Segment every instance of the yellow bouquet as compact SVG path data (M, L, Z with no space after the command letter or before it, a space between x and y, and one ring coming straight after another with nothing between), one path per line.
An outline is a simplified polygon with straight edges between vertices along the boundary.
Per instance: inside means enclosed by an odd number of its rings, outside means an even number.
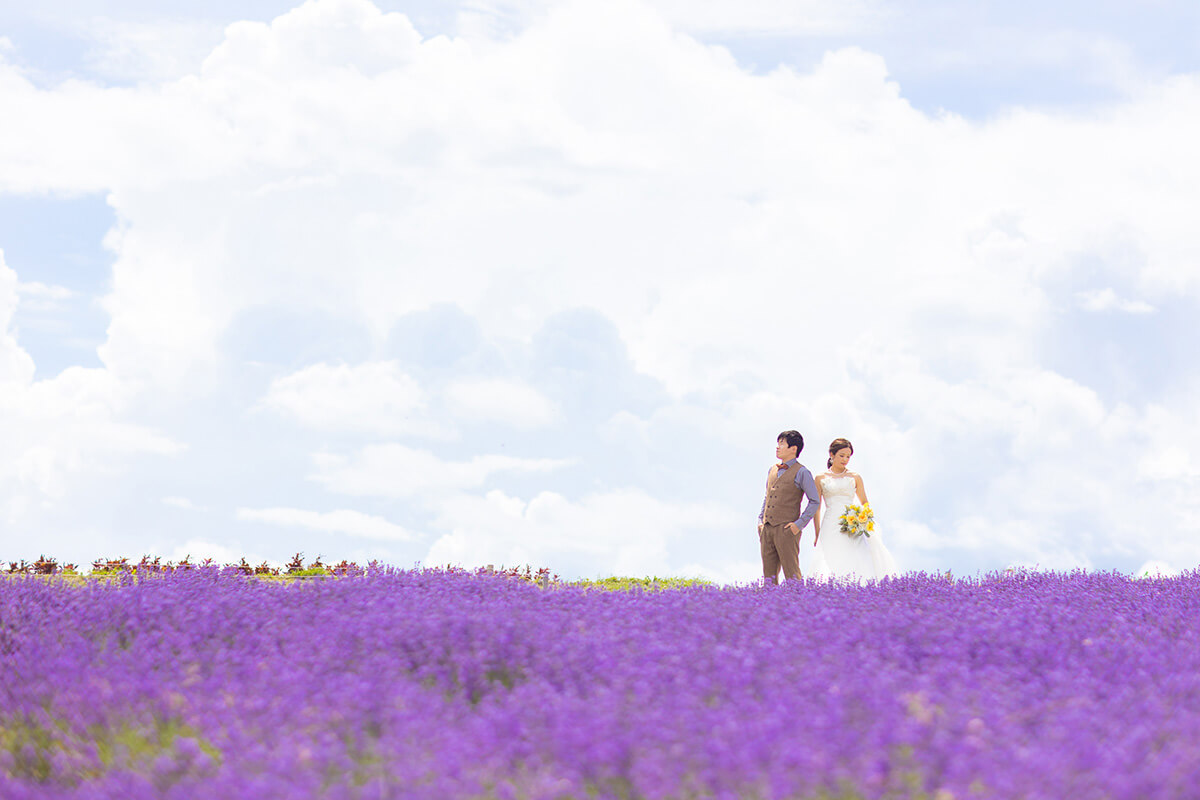
M869 537L874 530L874 516L869 504L865 503L861 506L853 505L847 505L839 520L841 532L854 539L864 536Z

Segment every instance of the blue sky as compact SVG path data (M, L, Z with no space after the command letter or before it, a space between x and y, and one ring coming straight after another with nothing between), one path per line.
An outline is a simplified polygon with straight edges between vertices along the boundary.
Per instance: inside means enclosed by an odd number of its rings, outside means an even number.
M0 558L205 557L284 561L293 553L396 563L544 564L566 575L685 574L742 582L758 573L754 523L777 432L794 426L806 435L805 463L817 468L831 439L850 437L887 541L903 568L973 573L1011 566L1193 569L1200 561L1200 431L1194 325L1200 282L1193 218L1200 168L1199 11L1185 3L780 3L577 2L421 3L320 0L314 2L204 3L52 2L0 12Z

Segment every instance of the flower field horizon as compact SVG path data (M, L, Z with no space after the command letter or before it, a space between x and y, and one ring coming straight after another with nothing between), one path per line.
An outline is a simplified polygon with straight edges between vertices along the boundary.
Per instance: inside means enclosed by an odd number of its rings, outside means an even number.
M1140 580L1116 573L1014 571L961 580L916 573L871 584L799 582L773 587L663 584L657 591L597 591L597 587L446 570L406 570L377 566L332 580L275 582L216 567L115 575L103 582L19 574L0 581L0 796L14 800L73 798L545 798L748 799L1187 798L1200 783L1200 571Z

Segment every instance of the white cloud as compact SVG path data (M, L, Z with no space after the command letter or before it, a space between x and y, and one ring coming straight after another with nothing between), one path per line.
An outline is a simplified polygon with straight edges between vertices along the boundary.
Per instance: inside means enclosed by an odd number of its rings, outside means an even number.
M321 453L314 456L315 471L310 477L331 491L358 496L397 497L419 497L427 494L483 487L497 473L539 473L559 469L572 463L568 460L544 458L530 459L491 454L474 455L466 461L446 461L427 451L414 449L397 443L364 446L352 457L330 453Z
M1152 560L1143 564L1131 573L1135 577L1173 577L1178 575L1178 570L1173 569L1168 565L1160 561Z
M400 313L451 298L483 318L492 333L527 335L548 312L570 305L592 304L619 321L639 364L681 391L710 385L732 369L762 368L783 353L743 322L759 311L763 279L805 298L836 295L843 280L853 285L860 317L893 329L956 298L964 313L995 315L998 298L1012 298L1006 317L1036 314L1033 271L1082 246L1111 219L1162 226L1166 219L1115 208L1087 189L1095 162L1084 151L1125 135L1137 118L1102 121L1022 114L986 127L924 117L907 106L879 57L853 49L830 54L813 74L746 75L721 51L691 43L633 5L622 19L595 18L583 7L564 7L502 49L480 50L442 39L418 43L396 15L377 15L360 3L326 0L266 24L236 25L199 77L172 86L167 99L147 96L140 114L167 114L186 101L190 116L166 135L211 130L194 158L161 164L154 182L191 177L197 161L206 165L206 189L187 198L200 218L229 216L229 198L240 198L223 248L214 250L208 227L189 229L157 190L122 192L116 206L136 223L123 235L111 307L116 318L104 357L128 370L141 363L162 373L184 353L206 359L211 340L237 309L261 301L362 313L381 331ZM1004 274L944 230L988 229L989 216L1019 208L1026 244L1012 251ZM405 184L423 175L420 203L364 181L364 170ZM1043 164L1054 173L1053 202L1028 202L1022 187L1035 182ZM439 112L419 118L381 100L398 91ZM898 210L890 199L918 187L956 186ZM170 231L177 241L169 252L143 251L152 230ZM831 323L829 311L810 302L803 319L814 332ZM342 33L317 47L308 39L335 17ZM625 41L625 70L613 71L610 47L596 41ZM1106 162L1107 182L1136 167L1119 156ZM1045 144L1036 158L1012 146L1032 137ZM1166 113L1166 106L1149 97L1137 117ZM1003 341L1027 333L1018 326L986 337ZM230 113L239 121L237 137L219 129ZM304 130L303 148L280 130ZM292 172L284 182L268 177L276 167ZM875 232L866 239L849 235L862 225ZM586 83L588 105L572 100ZM382 270L394 258L411 268ZM1169 237L1187 242L1182 227Z
M843 34L873 26L883 10L883 3L876 0L848 0L841 2L826 0L752 0L745 2L696 3L685 0L655 0L654 7L672 23L686 30L697 32L767 34L774 36Z
M559 412L555 404L537 390L525 383L509 379L483 378L465 378L453 381L445 390L445 397L449 407L459 418L476 422L496 422L527 430L550 425L558 420Z
M222 37L221 26L207 22L160 19L152 22L114 19L103 17L79 18L79 32L92 43L84 59L91 71L110 80L150 83L177 79L195 71Z
M420 537L403 527L378 516L369 515L355 510L344 509L327 512L321 512L292 508L265 508L261 509L239 508L236 513L237 519L262 522L287 527L299 527L318 531L386 541L409 541Z
M62 286L48 285L38 282L19 282L16 287L21 311L37 313L54 312L63 310L66 301L76 296L76 292Z
M426 393L418 381L406 374L393 362L375 362L352 366L348 365L315 364L289 375L273 380L260 405L292 418L302 425L321 430L361 431L382 435L415 434L445 439L450 433L428 417Z
M670 550L686 553L715 536L724 536L741 521L735 514L709 503L667 503L635 488L588 495L575 502L555 492L541 492L527 501L493 489L484 496L458 496L444 501L433 525L450 530L432 545L423 563L434 566L448 564L476 567L490 565L550 567L593 578L605 574L670 576L684 572ZM755 572L740 577L752 581Z
M243 558L251 565L257 565L265 562L277 567L281 566L279 562L272 562L251 550L242 548L239 543L223 544L203 539L189 539L173 548L164 556L165 560L178 563L186 558L193 564L200 564L206 559L211 559L215 565L236 564ZM152 548L150 555L156 555L162 551Z
M671 577L702 579L720 585L742 585L761 582L761 565L760 561L741 560L716 563L703 563L699 562L685 563L673 571Z
M225 38L204 62L204 74L225 77L247 74L260 78L266 76L278 77L290 82L305 74L327 74L331 66L336 71L350 68L357 75L372 76L410 63L421 38L405 15L397 13L384 13L368 0L326 0L322 2L307 2L276 18L269 24L245 21L235 23L226 29Z
M651 0L645 4L670 25L693 33L752 34L769 34L774 36L846 33L873 25L882 9L882 3L875 0L743 0L737 2L688 2L684 0ZM579 7L581 3L564 4L545 0L486 0L470 4L460 13L459 28L469 35L495 36L512 27L516 18L524 26L565 5ZM623 0L605 3L606 11L616 17L640 12L642 7Z
M19 295L50 301L60 301L76 296L76 292L65 287L37 282L19 282L16 287Z
M6 444L0 455L0 487L8 480L14 481L20 492L31 491L44 496L60 498L67 494L68 482L73 475L111 473L137 455L166 456L180 454L185 448L178 441L146 426L121 420L119 413L125 401L110 375L101 370L71 367L54 378L15 386L0 394L0 436Z
M34 364L31 358L18 344L11 328L18 301L18 285L16 273L8 267L4 260L3 250L0 250L0 385L23 384L32 380Z
M938 559L937 541L962 541L966 550L1083 561L1161 557L1177 565L1200 555L1185 542L1197 512L1192 472L1156 473L1138 466L1147 444L1193 448L1197 388L1183 384L1128 401L1105 390L1105 376L1050 358L1061 308L1138 313L1198 302L1200 248L1190 213L1199 184L1200 82L1192 75L1130 86L1128 99L1089 113L1015 111L984 123L915 111L879 56L854 47L828 52L814 70L752 74L729 55L679 32L740 24L748 31L778 13L800 27L832 6L754 4L732 22L728 9L656 3L522 5L534 10L506 35L421 39L404 15L384 14L362 0L316 0L269 23L235 23L198 71L170 83L117 90L76 82L41 89L10 65L0 63L0 103L9 113L0 138L0 192L108 192L118 223L107 242L115 257L101 370L69 370L51 382L33 382L33 363L12 328L16 276L0 267L0 381L4 383L0 485L66 495L63 476L113 464L112 452L176 453L193 428L211 397L245 398L299 422L295 449L317 453L312 478L334 492L426 501L426 495L488 490L499 477L548 475L562 460L465 455L455 462L394 443L361 448L339 435L426 435L443 412L521 427L535 453L543 425L574 421L547 386L573 376L530 373L526 365L483 354L447 386L388 356L388 334L403 315L450 303L477 322L484 341L530 343L551 314L584 307L613 322L638 369L660 382L673 399L660 409L619 411L612 430L652 444L664 428L724 463L797 423L818 449L833 435L850 435L900 539ZM223 338L239 316L263 307L305 319L352 319L370 332L366 356L304 358L310 366L272 381L236 371ZM1141 500L1173 509L1134 543L1125 531L1114 469ZM593 464L600 485L621 485L629 450ZM1106 288L1075 294L1095 264L1134 301ZM247 439L230 445L231 461L288 443ZM758 477L747 482L738 504L755 505ZM1077 534L1072 514L1087 516L1088 535ZM1132 352L1159 341L1115 343ZM1163 372L1187 373L1190 359Z
M163 497L161 502L165 505L176 508L189 511L204 511L205 509L197 505L192 501L186 497L174 496Z
M69 367L53 379L34 381L35 362L17 341L12 323L22 285L0 252L0 443L0 512L11 524L23 521L31 509L51 498L66 497L73 478L86 473L100 474L118 468L119 464L138 454L170 455L180 451L180 446L170 438L147 427L119 419L119 412L128 399L116 382L104 370Z
M1111 288L1084 291L1079 293L1080 306L1085 310L1093 312L1116 311L1134 314L1145 314L1155 312L1155 307L1142 301L1129 300L1122 298Z

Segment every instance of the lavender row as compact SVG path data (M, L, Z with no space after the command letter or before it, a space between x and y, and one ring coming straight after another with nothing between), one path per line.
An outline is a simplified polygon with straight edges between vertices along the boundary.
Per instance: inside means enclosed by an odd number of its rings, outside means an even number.
M1169 579L1134 580L1117 574L1022 573L965 581L918 574L865 587L827 584L609 592L460 573L382 570L329 581L282 584L252 580L233 570L197 569L83 585L21 576L0 580L0 796L7 798L581 798L1186 798L1200 781L1200 571Z
M236 563L225 563L224 569L244 574L265 577L316 577L360 575L382 566L377 562L370 562L366 567L344 559L335 564L325 564L319 555L305 564L303 553L297 552L283 567L276 567L265 561L253 566L243 557ZM178 562L145 555L135 562L127 558L100 558L93 561L88 577L106 577L116 574L127 573L144 575L222 566L209 557L194 563L188 555ZM51 575L79 578L84 577L75 563L60 563L57 559L43 555L36 560L0 561L0 574ZM476 570L476 574L490 574L518 578L543 585L561 582L560 578L548 568L534 569L527 565L523 567L502 567L498 570L493 566Z

